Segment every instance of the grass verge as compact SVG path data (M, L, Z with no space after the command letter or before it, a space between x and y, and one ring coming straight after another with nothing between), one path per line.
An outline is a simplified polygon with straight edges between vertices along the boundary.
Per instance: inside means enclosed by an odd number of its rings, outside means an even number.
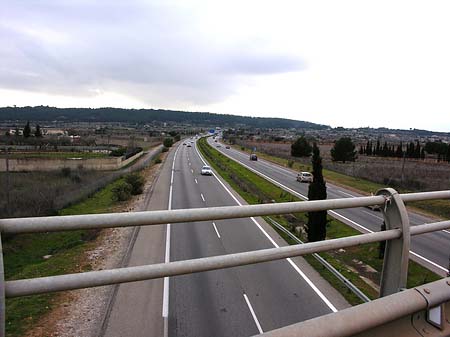
M100 230L79 230L77 231L16 235L5 239L3 246L5 269L5 276L6 280L22 279L86 271L92 270L90 264L79 260L83 254L94 246L94 241ZM45 294L8 299L6 301L6 336L14 337L21 336L55 305L56 294ZM112 189L123 181L123 177L107 185L107 186L84 201L61 210L58 215L69 215L103 213L109 211L119 203L112 200Z
M198 141L199 149L216 171L250 204L278 202L300 201L299 199L266 180L225 156L207 144L206 139L202 138ZM378 243L351 247L344 250L331 251L319 254L366 294L370 298L378 298L378 292L377 287L379 283L383 260L378 258ZM352 293L327 270L310 255L303 257L335 288L353 305L361 303L361 300ZM408 287L412 287L439 279L439 276L410 260L408 279ZM327 232L327 239L331 239L356 235L361 233L335 219L328 217ZM307 215L303 213L271 217L294 233L296 228L302 227L307 221ZM278 231L281 236L290 244L294 244L293 240L283 233ZM299 233L300 238L305 242L305 237Z

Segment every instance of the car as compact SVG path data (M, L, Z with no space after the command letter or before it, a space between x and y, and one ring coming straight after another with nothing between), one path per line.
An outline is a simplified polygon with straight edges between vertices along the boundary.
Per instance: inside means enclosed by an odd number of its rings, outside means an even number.
M218 148L222 146L219 144L215 146Z
M255 154L251 154L250 156L250 160L253 161L257 161L257 155Z
M230 149L230 145L229 147L228 145L224 148L229 149Z
M184 145L186 145L186 143L181 144Z
M311 173L307 172L300 172L299 174L298 172L297 179L295 179L299 182L312 182L313 180L313 175Z
M191 144L187 144L187 147L192 147Z
M211 175L213 174L212 170L210 166L209 166L206 165L202 167L201 171L201 175Z
M218 140L214 140L214 142L218 142Z

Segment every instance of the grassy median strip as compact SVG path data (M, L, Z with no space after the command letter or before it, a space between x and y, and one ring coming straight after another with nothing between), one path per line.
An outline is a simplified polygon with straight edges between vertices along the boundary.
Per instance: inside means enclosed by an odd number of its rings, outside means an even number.
M250 204L278 202L300 201L299 199L242 166L208 145L204 137L198 141L199 149L216 171ZM379 243L374 243L319 254L360 289L370 298L378 298L378 288L383 260L378 257L379 249ZM324 267L311 256L305 256L306 260L353 305L361 303L360 299L353 294ZM286 215L271 217L304 241L305 238L301 231L297 232L307 221L307 216L304 212ZM437 275L410 260L408 280L408 287L412 287L439 279ZM327 239L331 239L356 235L361 233L333 218L329 217L327 227ZM290 244L294 244L293 240L280 231L276 231Z
M5 280L21 279L64 274L91 270L90 263L80 261L80 257L87 251L94 247L94 241L100 230L79 230L75 231L16 235L6 238L3 245L5 268ZM21 336L46 313L51 310L56 298L56 294L44 294L10 299L6 299L6 336ZM119 203L113 199L113 189L124 182L124 177L109 184L91 197L82 202L61 210L58 215L70 215L104 213L109 211Z

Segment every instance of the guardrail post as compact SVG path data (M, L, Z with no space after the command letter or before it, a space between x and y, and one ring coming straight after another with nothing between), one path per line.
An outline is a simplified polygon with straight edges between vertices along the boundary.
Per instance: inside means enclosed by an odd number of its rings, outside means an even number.
M399 194L393 188L386 188L378 191L376 195L382 195L386 197L386 202L382 210L386 226L386 230L399 229L402 231L402 236L398 239L386 241L386 243L380 288L380 297L382 297L396 293L406 288L408 270L410 243L410 239L409 220L406 208Z
M2 243L1 232L0 235L0 337L4 337L5 335L5 286L4 271L3 256Z

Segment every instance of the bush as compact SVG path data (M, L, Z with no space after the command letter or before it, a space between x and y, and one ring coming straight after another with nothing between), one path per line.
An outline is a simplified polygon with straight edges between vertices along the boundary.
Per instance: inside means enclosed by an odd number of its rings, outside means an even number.
M292 168L294 164L294 161L292 160L288 160L287 165L289 168Z
M163 153L168 151L169 149L168 148L164 146L162 150Z
M144 179L139 173L132 173L125 176L125 182L132 186L131 194L136 195L143 193Z
M155 165L156 164L160 164L162 161L159 156L154 160Z
M163 142L163 145L168 148L170 148L173 144L173 138L165 138Z
M128 183L124 181L122 181L117 183L117 185L112 188L112 196L113 200L118 201L123 201L127 200L131 198L131 194L133 187Z
M73 182L77 183L77 184L81 182L81 180L82 180L80 175L77 173L78 174L74 174L71 178Z
M122 147L119 148L115 150L112 150L109 155L112 156L118 157L122 157L125 153L126 152L126 148Z

